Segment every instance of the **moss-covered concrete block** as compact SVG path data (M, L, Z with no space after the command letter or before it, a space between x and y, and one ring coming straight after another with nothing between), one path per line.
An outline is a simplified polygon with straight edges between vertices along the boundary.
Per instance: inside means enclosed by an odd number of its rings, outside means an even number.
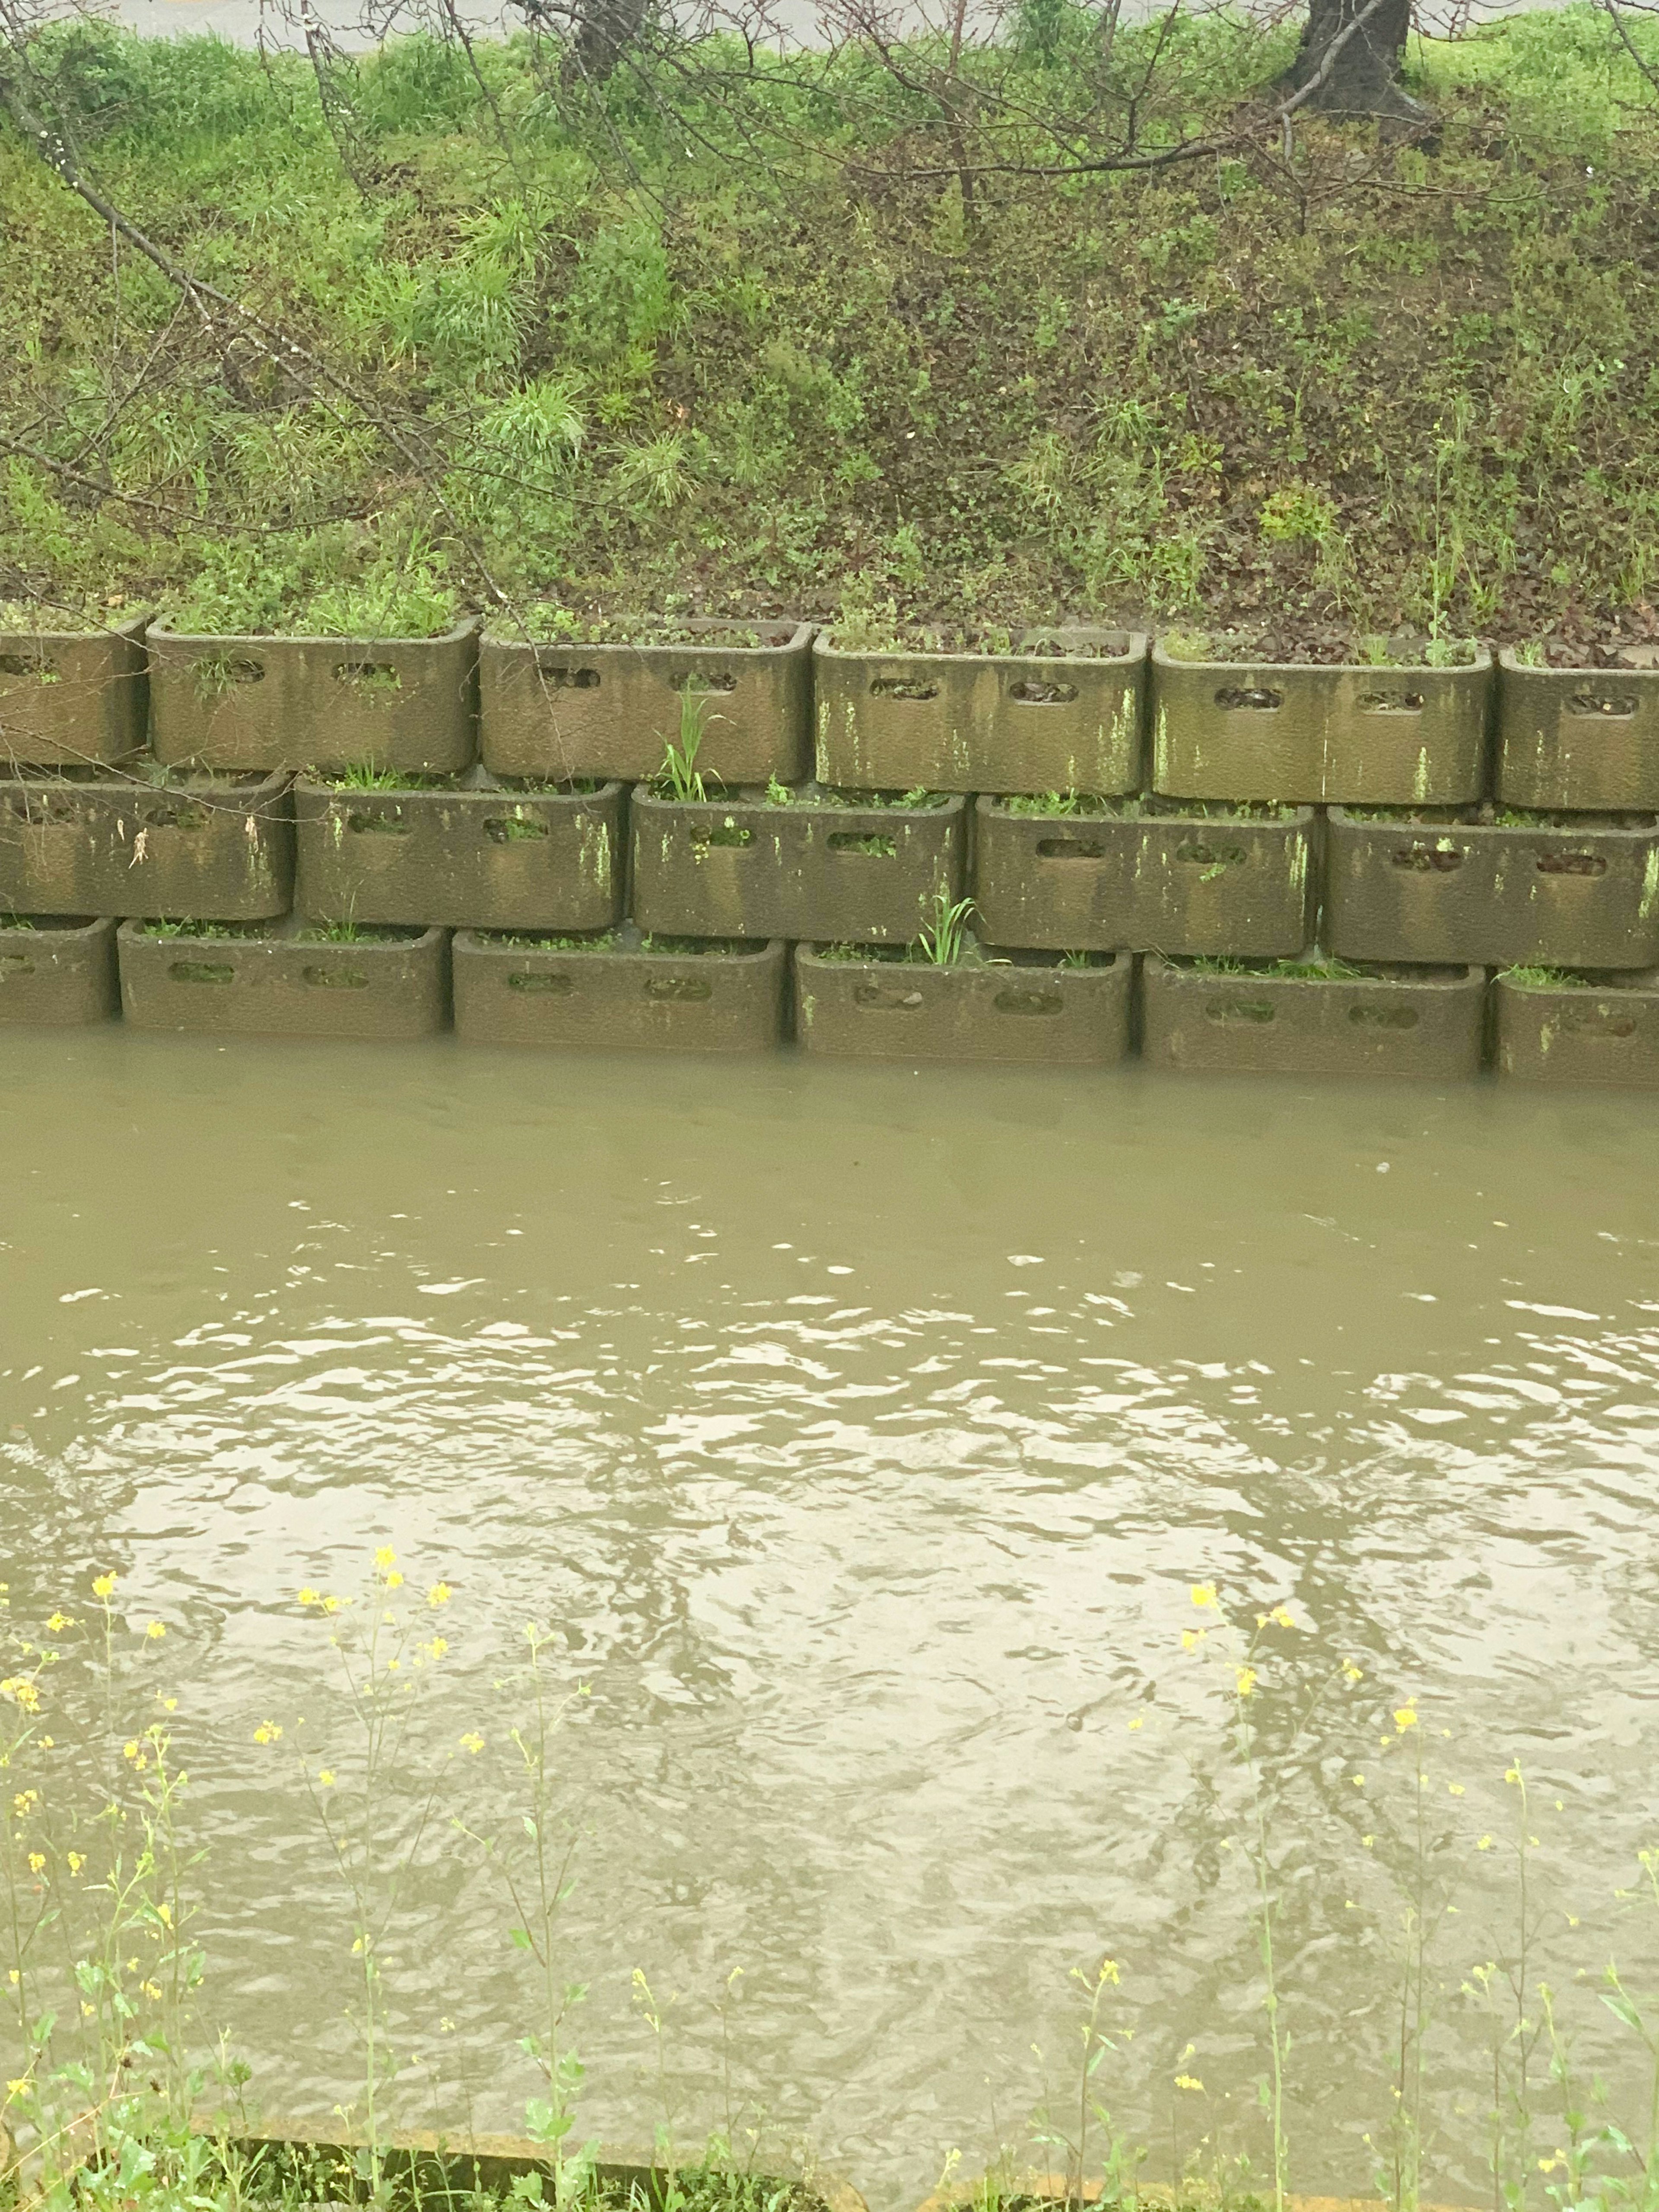
M1512 974L1499 974L1493 985L1495 1061L1500 1077L1565 1086L1659 1088L1659 971L1648 971L1611 981L1575 977L1540 981Z
M66 771L54 777L0 779L0 908L33 915L189 915L218 921L258 920L285 914L292 902L294 842L289 776L177 776L164 781Z
M1362 975L1280 972L1288 962L1222 970L1213 964L1171 962L1154 954L1143 962L1142 1051L1153 1065L1194 1072L1342 1075L1390 1075L1443 1081L1467 1079L1481 1065L1486 975L1483 968L1376 968ZM1322 963L1311 952L1302 965L1316 972Z
M50 767L88 768L125 760L143 749L145 731L144 622L140 618L97 632L0 632L0 769L11 769Z
M1536 668L1522 665L1511 649L1499 655L1496 794L1505 806L1540 811L1659 811L1659 670Z
M754 1052L776 1046L784 1033L787 946L779 939L766 944L546 945L463 931L454 941L455 1022L464 1042L597 1051L662 1050L701 1053Z
M678 802L637 787L632 799L632 913L642 930L695 937L904 942L915 938L940 895L953 900L962 893L966 802L959 796L919 805L841 804L803 795L787 805L756 799Z
M1029 631L1015 653L858 653L838 650L819 639L814 649L817 778L830 785L897 791L921 787L970 793L1082 791L1113 794L1133 791L1139 781L1147 640L1143 634L1075 628Z
M1028 957L941 966L922 962L827 955L824 948L802 943L794 951L796 1034L805 1050L817 1054L921 1062L1030 1063L1076 1067L1113 1066L1128 1052L1133 959L1119 955L1083 967Z
M688 636L708 635L710 642L624 645L532 644L487 629L480 653L481 746L483 763L493 774L520 778L647 780L660 770L668 743L681 743L683 704L690 697L702 716L697 769L731 786L797 780L806 772L811 746L811 626L789 623L738 626L709 621L684 623ZM762 641L754 646L721 641L727 635L753 634Z
M973 893L985 939L998 945L1056 950L1160 950L1168 953L1286 957L1300 951L1311 934L1316 882L1315 814L1310 808L1190 809L1157 800L1068 815L1022 813L1009 801L981 797L975 806Z
M623 786L614 782L586 792L504 787L477 771L464 782L428 788L369 789L302 775L295 785L296 905L304 915L379 923L428 923L491 930L573 931L605 929L619 917L622 903Z
M1175 659L1159 644L1152 653L1151 722L1153 788L1162 793L1197 799L1416 805L1462 805L1485 796L1492 672L1491 654L1482 647L1470 665L1446 668L1192 661Z
M374 768L414 775L453 775L476 759L477 623L468 620L440 638L393 640L186 635L155 620L147 631L151 744L163 763L222 770Z
M444 930L368 933L350 942L333 942L290 918L271 929L235 933L158 933L137 921L123 924L117 939L123 1011L135 1028L226 1035L400 1042L433 1036L447 1025L449 1012L449 938Z
M1400 815L1364 816L1333 807L1327 823L1326 940L1336 957L1359 961L1636 969L1659 963L1659 827L1589 817L1577 823L1502 824Z
M81 1026L107 1019L118 1007L114 919L70 918L32 920L28 927L0 925L0 1025L58 1027Z

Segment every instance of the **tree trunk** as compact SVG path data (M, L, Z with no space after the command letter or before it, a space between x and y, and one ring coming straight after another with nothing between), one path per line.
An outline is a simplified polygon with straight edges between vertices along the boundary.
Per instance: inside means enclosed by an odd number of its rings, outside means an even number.
M583 0L578 9L574 47L574 73L591 83L602 83L612 75L623 52L635 42L644 25L647 0Z
M1318 76L1334 40L1354 25L1331 61L1329 70L1305 103L1304 110L1362 117L1380 117L1419 125L1429 119L1427 112L1399 86L1398 76L1410 22L1410 0L1381 0L1358 22L1366 0L1310 0L1310 12L1289 83L1297 90Z

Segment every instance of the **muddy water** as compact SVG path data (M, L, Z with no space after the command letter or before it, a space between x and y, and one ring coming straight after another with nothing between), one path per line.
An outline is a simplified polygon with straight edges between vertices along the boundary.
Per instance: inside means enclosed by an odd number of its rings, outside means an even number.
M294 1594L357 1589L376 1546L454 1590L394 1796L404 1812L440 1771L437 1816L386 1951L404 2113L511 2126L532 2080L510 2045L532 2016L509 1911L451 1813L484 1830L508 1821L514 1638L531 1617L556 1626L555 1677L590 1685L561 1741L561 1802L582 1837L562 1938L589 2077L584 2124L615 2138L648 2136L666 2099L684 2136L755 2106L896 2208L921 2194L951 2146L971 2165L1072 2080L1077 1967L1118 1962L1106 2020L1136 2031L1097 2081L1165 2169L1208 2129L1261 2159L1261 1984L1251 1926L1250 1796L1228 1732L1238 1654L1196 1583L1249 1626L1271 1608L1249 1708L1264 1746L1296 2179L1305 2188L1363 2189L1390 2106L1401 1893L1451 1903L1430 1955L1427 2115L1440 2193L1482 2197L1492 2026L1458 1984L1487 1959L1542 1980L1617 2092L1632 2071L1594 1987L1609 1954L1640 1984L1659 1948L1624 1887L1652 1832L1659 1640L1659 1229L1652 1102L1158 1080L595 1062L148 1040L8 1038L0 1097L0 1552L21 1614L118 1568L124 1620L169 1627L134 1663L174 1692L210 1864L205 2013L247 2053L266 2109L324 2116L354 2083L349 1912L289 1753L297 1740L349 1765L326 1632ZM665 2001L664 2073L629 1985L636 1967ZM1528 1843L1528 1953L1516 1960L1516 1836ZM1545 2084L1540 2148L1560 2134Z

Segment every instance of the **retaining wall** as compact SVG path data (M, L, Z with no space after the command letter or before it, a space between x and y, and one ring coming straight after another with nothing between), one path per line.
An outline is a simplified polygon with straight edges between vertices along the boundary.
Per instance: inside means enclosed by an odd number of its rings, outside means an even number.
M464 626L437 641L203 639L132 623L100 637L0 639L0 1024L94 1022L120 1006L137 1026L222 1033L404 1039L453 1025L468 1043L752 1053L793 1037L810 1054L1103 1067L1137 1052L1165 1068L1465 1078L1486 1064L1514 1080L1659 1086L1659 672L1536 670L1510 652L1454 669L1287 668L1179 661L1138 635L1033 630L1010 655L842 653L797 623L757 626L757 643L692 641L665 647L532 646ZM648 784L668 742L696 727L702 793ZM959 961L917 957L918 939L969 928Z

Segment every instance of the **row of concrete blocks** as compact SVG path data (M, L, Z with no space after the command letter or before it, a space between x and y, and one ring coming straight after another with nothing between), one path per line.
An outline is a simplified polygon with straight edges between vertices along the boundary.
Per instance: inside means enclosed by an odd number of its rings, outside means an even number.
M149 744L161 765L246 772L370 764L405 774L455 776L479 761L495 775L556 781L650 778L685 733L688 702L700 731L699 768L730 788L805 778L860 789L1126 794L1142 787L1191 799L1463 806L1491 796L1509 807L1577 811L1659 808L1659 671L1537 669L1480 647L1466 667L1322 667L1176 660L1142 634L1072 628L1033 630L1011 654L843 652L803 623L756 625L759 644L548 645L464 623L446 637L421 641L198 636L142 619L101 635L0 638L0 757L20 767L83 767L128 758Z
M787 800L678 801L614 783L578 793L503 788L483 778L466 789L370 791L283 773L261 780L212 779L185 789L125 779L0 784L0 912L259 921L289 913L365 923L545 933L599 933L630 913L643 930L702 939L905 944L951 902L971 898L980 936L997 945L1056 951L1158 951L1177 957L1295 957L1315 938L1344 960L1618 970L1659 966L1659 819L1584 817L1549 825L1288 806L1227 810L1151 799L1067 816L1021 811L1018 800L943 796L925 804L846 804L802 789Z
M1502 1075L1571 1085L1659 1086L1659 973L1565 988L1474 968L1378 968L1362 974L1281 971L1281 964L1172 962L1159 955L1006 956L944 965L821 946L631 939L559 944L443 929L368 932L343 943L294 921L252 933L185 932L106 919L0 933L0 1024L64 1027L105 1021L118 1010L134 1028L213 1035L410 1042L453 1027L465 1042L572 1050L758 1051L794 1037L811 1054L906 1061L1108 1067L1139 1051L1156 1066L1202 1072L1383 1075L1446 1081L1474 1076L1489 1058Z

